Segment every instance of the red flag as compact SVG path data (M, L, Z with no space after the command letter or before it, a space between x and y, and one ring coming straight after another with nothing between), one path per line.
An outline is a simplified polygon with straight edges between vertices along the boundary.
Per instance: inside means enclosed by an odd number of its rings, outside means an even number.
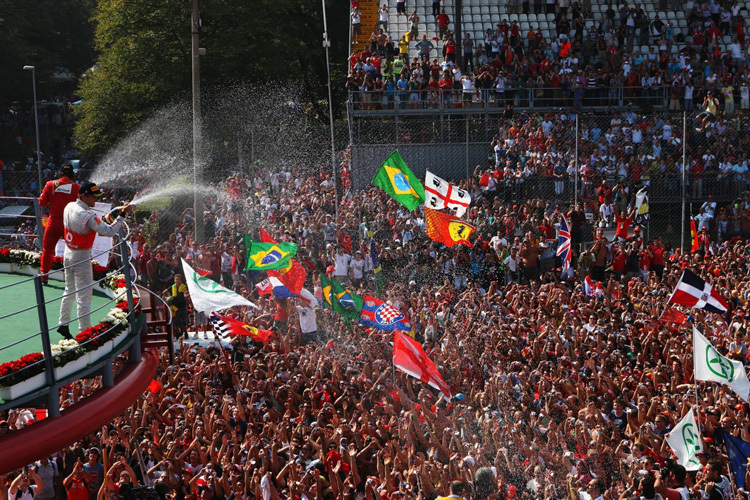
M264 229L260 228L259 233L260 231L260 240L261 242L272 243L278 243L275 239L270 236Z
M205 277L211 274L211 270L207 270L196 267L195 269L199 276L204 277Z
M687 316L683 313L669 306L662 315L661 320L663 322L669 322L678 324L683 325L687 320Z
M271 336L277 336L269 330L259 329L243 322L227 316L215 315L218 321L212 318L215 329L220 329L222 335L236 336L239 335L249 336L257 342L265 342Z
M470 247L473 245L468 238L476 231L475 227L452 215L434 210L425 207L426 234L429 238L450 247L460 243Z
M149 385L147 389L147 390L153 394L155 394L159 393L162 388L162 384L157 380L153 379Z
M393 362L395 367L407 374L424 382L442 392L447 399L451 397L450 389L443 379L434 363L427 355L420 344L406 335L395 329L394 334L394 341Z
M278 278L282 283L286 287L295 294L299 295L305 283L307 272L301 264L293 259L291 259L287 268L276 270L269 270L268 275ZM261 242L272 243L279 243L265 231L261 227L259 231Z
M698 234L695 219L691 217L690 225L691 231L691 253L696 253L699 249L699 245L697 235Z
M268 275L278 278L289 290L298 295L300 294L306 280L307 272L301 264L295 260L291 258L289 268L278 270L267 270Z

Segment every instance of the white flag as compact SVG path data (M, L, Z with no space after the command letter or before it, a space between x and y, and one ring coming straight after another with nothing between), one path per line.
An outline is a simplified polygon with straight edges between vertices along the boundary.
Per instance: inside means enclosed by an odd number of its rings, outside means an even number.
M436 176L430 172L426 170L425 179L425 206L437 210L439 210L447 207L456 209L456 217L463 217L471 202L471 198L468 192L459 188Z
M201 276L196 272L192 268L183 258L182 263L186 282L190 295L195 310L208 314L235 306L251 306L257 309L261 309L258 306L236 293L222 286L209 278Z
M666 439L669 445L677 457L677 463L685 467L686 471L700 470L702 466L696 455L703 450L698 426L692 408L691 408L681 421L666 435Z
M649 205L648 197L647 188L644 187L636 193L635 205L636 211L635 220L636 224L643 224L650 220Z
M696 381L711 381L730 386L735 393L746 401L750 401L748 397L750 390L750 384L743 365L740 361L733 361L720 354L706 338L694 326L693 330L694 372Z

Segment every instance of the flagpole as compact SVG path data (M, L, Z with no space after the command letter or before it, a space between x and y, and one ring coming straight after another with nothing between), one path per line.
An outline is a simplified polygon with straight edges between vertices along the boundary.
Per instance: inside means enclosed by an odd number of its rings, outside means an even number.
M578 201L578 173L579 169L578 158L578 128L579 124L578 117L578 113L576 113L575 130L575 154L574 159L575 163L574 192L574 209Z
M684 244L685 236L685 225L686 221L685 216L686 192L685 179L686 181L686 171L685 173L686 164L686 111L683 111L683 125L682 152L681 185L681 218L682 222L681 231L681 244L680 248L684 256L685 248Z

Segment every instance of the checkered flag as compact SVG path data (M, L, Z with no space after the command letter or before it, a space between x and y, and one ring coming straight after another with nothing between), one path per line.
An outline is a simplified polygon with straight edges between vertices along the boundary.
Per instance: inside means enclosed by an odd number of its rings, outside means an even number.
M218 338L223 338L227 337L232 330L232 327L225 321L216 314L212 314L209 319L213 331Z

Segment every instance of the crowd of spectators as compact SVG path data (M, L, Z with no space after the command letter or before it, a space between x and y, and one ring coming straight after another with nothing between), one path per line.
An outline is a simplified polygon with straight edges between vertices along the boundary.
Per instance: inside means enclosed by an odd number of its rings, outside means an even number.
M709 90L719 99L721 110L727 114L750 108L747 68L750 57L750 45L745 35L747 25L737 1L686 2L668 6L666 1L659 3L657 12L649 12L639 3L608 4L595 19L589 1L581 3L560 0L548 2L545 10L541 1L522 2L522 13L554 13L554 33L545 34L532 21L526 30L515 20L503 17L495 27L487 28L483 39L475 39L470 31L456 41L454 22L443 9L429 17L430 33L419 33L419 17L414 10L406 33L389 32L387 4L380 9L380 16L365 48L349 56L349 75L346 85L354 100L366 108L435 107L442 98L449 105L460 105L461 101L492 102L501 107L510 101L517 106L604 106L622 103L634 103L649 109L655 106L677 110L691 111L699 106ZM667 8L685 15L686 27L682 30L666 14ZM359 7L354 7L353 17L360 18ZM508 8L518 13L517 2Z
M180 337L176 364L162 351L157 378L163 387L155 394L147 392L111 424L27 468L2 478L1 498L148 498L174 499L297 498L434 499L438 497L511 499L670 498L689 487L689 497L746 498L730 491L724 448L719 444L722 430L750 440L750 407L727 387L706 383L693 386L691 326L699 327L727 356L747 360L749 233L718 241L708 238L699 253L681 252L668 242L632 231L611 244L585 215L585 207L528 195L514 206L502 198L481 169L471 178L472 206L465 217L479 229L473 247L446 248L426 238L423 211L409 212L377 188L346 192L335 215L333 184L326 176L259 168L229 177L224 185L227 196L207 203L203 215L210 237L203 245L192 244L193 214L187 209L180 221L165 227L163 214L134 222L132 242L141 278L155 290L167 289L179 270L179 257L210 271L212 278L250 297L262 310L236 310L235 315L276 333L264 346L243 338L196 342L201 323L190 317L188 338ZM243 271L242 233L257 236L259 226L278 239L299 244L298 260L309 271L306 285L320 299L319 273L329 273L361 294L378 294L368 239L368 226L378 249L385 286L382 298L407 315L420 342L450 387L453 397L446 400L429 387L393 368L389 333L360 326L300 300L259 297L254 286L264 275ZM682 326L657 320L684 267L708 279L730 304L725 316L690 310L690 321ZM704 469L688 473L672 460L664 435L695 405L701 408ZM573 268L564 280L555 250L556 227L566 212L573 240ZM4 434L25 426L34 414L18 409L0 413L0 450ZM64 407L94 392L101 380L79 380L61 392ZM580 283L587 275L603 282L602 296L588 297ZM708 207L748 215L750 200L730 207ZM626 213L632 212L635 192L627 190L621 203ZM526 136L500 129L497 141Z

